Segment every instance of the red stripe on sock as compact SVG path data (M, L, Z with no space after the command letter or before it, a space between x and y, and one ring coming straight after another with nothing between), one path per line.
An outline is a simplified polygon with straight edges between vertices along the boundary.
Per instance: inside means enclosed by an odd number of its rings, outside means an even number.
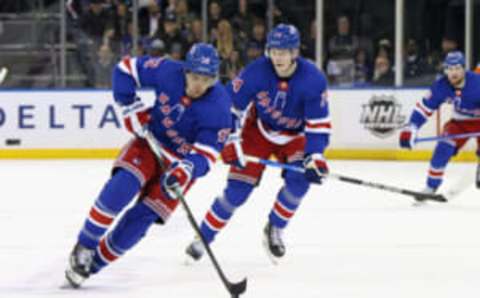
M295 213L286 209L278 202L276 202L274 206L274 209L281 215L286 218L291 218L293 215Z
M100 250L100 252L104 258L110 262L116 261L115 260L119 257L109 250L109 249L105 242L105 238L103 238L100 242L99 246Z
M216 228L216 229L220 229L224 227L226 223L227 222L222 222L216 219L214 215L210 213L212 212L210 211L209 211L206 216L206 220L210 223L210 225Z
M90 211L90 218L94 220L93 221L97 222L103 225L109 225L112 223L113 219L113 217L109 217L105 215L100 213L95 207L91 207L93 208Z

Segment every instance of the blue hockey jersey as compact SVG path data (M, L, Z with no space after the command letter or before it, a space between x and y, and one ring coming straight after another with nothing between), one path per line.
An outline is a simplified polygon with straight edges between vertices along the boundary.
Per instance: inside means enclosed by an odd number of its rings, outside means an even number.
M157 98L150 110L151 120L148 127L162 146L166 154L173 152L177 157L188 159L194 164L193 177L197 178L206 174L217 158L231 129L232 124L230 111L231 107L231 98L222 85L218 82L213 86L200 98L190 99L185 94L186 81L182 63L168 59L155 57L144 56L136 58L125 57L116 67L113 74L113 93L115 101L121 106L125 106L134 102L136 97L136 89L142 87L149 87L154 89Z
M425 97L417 103L415 108L410 117L410 123L419 128L426 122L427 118L445 102L449 102L453 104L453 119L457 120L480 119L480 75L469 71L467 71L465 75L465 86L461 89L455 89L449 82L447 77L443 76L433 83L429 91Z
M305 134L306 140L305 153L323 153L329 142L331 127L327 97L327 83L325 77L314 64L302 58L297 58L297 68L291 77L287 79L278 78L270 59L265 57L261 57L250 64L242 71L240 75L228 84L227 89L232 97L234 109L243 113L252 103L255 107L258 126L264 137L274 143L282 145L300 134Z

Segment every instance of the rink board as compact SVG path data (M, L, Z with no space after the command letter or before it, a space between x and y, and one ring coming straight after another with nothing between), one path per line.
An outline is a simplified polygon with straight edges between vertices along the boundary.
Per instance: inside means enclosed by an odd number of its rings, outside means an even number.
M113 101L111 92L107 90L63 90L57 91L35 90L0 91L0 158L18 159L29 158L113 158L130 137L122 127L122 120L120 111ZM430 158L434 143L422 143L413 151L398 150L398 130L408 121L408 117L416 102L426 93L428 89L335 89L329 91L329 102L333 128L330 146L326 157L333 159L373 159L396 160L421 160ZM420 136L432 136L438 133L439 126L436 116L432 116L429 122L422 128ZM457 160L474 161L474 142L470 141L465 150L458 155ZM138 93L147 103L152 103L155 97L152 91L142 91ZM446 104L441 113L441 122L448 118L450 106Z

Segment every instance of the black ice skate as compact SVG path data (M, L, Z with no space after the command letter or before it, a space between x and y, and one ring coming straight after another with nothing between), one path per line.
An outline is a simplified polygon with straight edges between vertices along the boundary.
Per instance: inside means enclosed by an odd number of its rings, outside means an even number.
M78 288L89 276L94 254L94 250L88 249L77 242L70 255L69 260L69 265L65 272L65 276L70 285L74 288Z
M278 259L285 255L286 249L282 239L282 235L283 229L275 227L269 222L264 229L264 240L263 242L268 255L275 264L277 263Z
M415 196L414 198L416 202L414 204L415 206L419 206L425 204L428 199L423 198L425 197L419 196ZM421 193L426 194L433 194L437 191L435 190L437 189L431 188L427 186L421 192Z
M476 179L476 186L479 190L480 188L480 163L477 164Z
M202 257L204 255L205 249L203 244L201 240L197 238L195 238L195 240L187 246L186 251L185 251L189 260L187 260L187 262L192 261L199 261Z

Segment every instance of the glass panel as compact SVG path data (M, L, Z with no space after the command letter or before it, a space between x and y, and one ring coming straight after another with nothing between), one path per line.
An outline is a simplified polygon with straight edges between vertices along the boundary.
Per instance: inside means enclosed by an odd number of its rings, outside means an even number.
M474 0L473 15L473 35L472 66L476 67L475 68L475 71L480 74L480 16L478 15L480 11L480 0L476 0L475 2Z
M443 59L448 52L454 50L464 50L464 29L465 23L464 4L464 0L459 1L405 0L405 33L404 56L404 86L429 86L437 77L443 73L442 66Z
M351 1L345 0L325 0L325 16L324 20L325 32L325 46L324 69L332 86L350 87L385 86L392 86L394 82L394 18L395 0L378 1L364 0Z
M59 81L59 45L58 41L59 25L59 20L58 7L51 1L20 1L0 1L0 67L8 67L9 73L2 85L2 88L7 87L23 88L32 87L55 87Z

